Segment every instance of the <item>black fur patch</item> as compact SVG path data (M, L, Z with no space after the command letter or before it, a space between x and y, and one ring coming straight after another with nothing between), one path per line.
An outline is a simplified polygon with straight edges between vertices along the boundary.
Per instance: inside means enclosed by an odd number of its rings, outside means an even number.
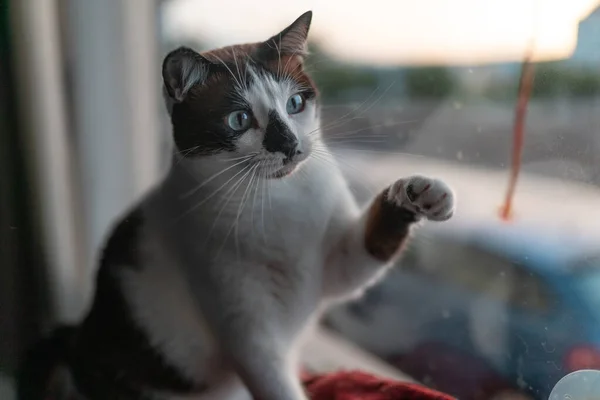
M188 393L199 389L168 363L158 351L151 345L145 332L141 330L132 317L115 275L118 268L128 268L141 269L138 247L140 231L144 221L142 212L137 208L127 216L114 230L105 247L96 281L96 292L92 308L79 329L75 339L71 363L77 386L89 399L142 399L142 389L156 389L179 393Z
M377 259L386 262L401 250L410 232L410 226L418 220L417 216L411 211L399 206L394 202L387 199L389 188L387 188L377 197L371 205L367 222L365 237L365 243L367 251Z
M62 326L53 331L52 334L36 343L27 352L19 369L17 379L17 396L18 400L38 400L47 398L47 392L53 390L51 382L52 376L56 369L67 365L72 339L76 331L76 327Z
M185 101L174 105L171 118L173 126L173 136L176 147L182 156L189 157L213 154L235 150L235 140L239 135L225 126L225 118L229 112L236 111L229 99L234 93L220 93L221 99L217 100L213 97L210 101L216 101L209 107L205 107L201 104L212 96L214 91L206 89L207 93L200 98Z
M288 126L282 121L276 111L269 111L269 121L267 126L263 145L267 151L275 153L276 152L282 152L286 157L291 158L297 150L298 142L295 136L290 130Z

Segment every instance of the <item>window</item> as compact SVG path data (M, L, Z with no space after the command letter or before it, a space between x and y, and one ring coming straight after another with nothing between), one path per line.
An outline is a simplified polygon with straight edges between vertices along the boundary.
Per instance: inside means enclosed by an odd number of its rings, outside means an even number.
M528 270L526 265L516 263L478 247L468 244L442 239L430 244L429 255L423 255L420 259L420 272L424 273L437 280L463 288L479 295L489 296L512 305L514 307L537 311L545 311L549 305L549 298L545 284L538 276Z
M529 0L456 0L400 1L375 0L362 4L332 0L294 3L267 17L263 9L276 9L276 0L259 0L250 7L241 1L223 0L208 6L202 0L174 0L163 3L163 34L168 47L182 42L202 50L240 42L257 41L269 36L310 7L313 13L307 68L320 89L322 105L322 135L362 205L401 175L426 174L442 178L454 187L460 201L454 219L495 227L501 223L497 210L504 199L511 162L512 138L520 70L530 45L536 74L526 114L524 150L514 209L514 230L520 234L524 226L539 240L531 241L532 250L545 252L549 258L559 259L560 243L579 242L579 237L594 240L600 249L600 210L600 71L600 11L597 0L551 1ZM360 324L360 343L381 343L385 337L391 348L412 349L422 345L420 327L445 326L469 347L460 325L459 314L471 305L446 306L452 299L429 288L428 279L474 300L487 298L509 306L507 312L518 312L526 318L535 314L554 315L559 298L540 270L532 269L527 260L515 260L460 241L459 227L451 225L448 241L433 235L439 225L427 224L431 230L417 231L400 264L399 273L383 287L395 293L400 302L369 307L369 326ZM529 360L523 360L494 377L516 392L531 391L535 400L547 399L561 372L553 375ZM438 372L437 387L462 399L493 398L496 394L477 378L456 376L462 370L470 370L466 360L464 367ZM478 348L496 348L498 366L515 355L497 345L486 333L480 339L490 341ZM565 355L558 350L544 355L550 364L561 366ZM585 292L593 293L598 276L589 273L582 282ZM541 324L533 337L552 337L552 327ZM564 349L577 345L557 332ZM495 330L495 322L510 330L491 316L483 322ZM516 337L521 333L509 331L506 337ZM482 352L471 354L476 359Z
M22 314L4 329L12 335L0 350L0 371L12 370L19 341L29 336L30 327L45 325L46 307L66 321L76 321L92 293L97 251L114 220L159 179L161 164L171 165L171 129L160 93L162 56L180 44L202 50L268 39L309 8L314 12L305 67L319 88L321 151L330 151L362 206L397 178L417 174L439 177L453 187L460 201L452 222L426 223L430 229L415 232L425 243L412 242L404 255L398 286L389 286L396 296L372 292L367 312L371 326L360 330L364 342L389 340L392 348L410 350L422 345L423 332L442 326L439 337L452 336L469 348L462 319L472 304L451 304L451 299L430 288L428 279L472 299L491 299L527 317L539 312L551 317L559 298L542 273L523 260L515 260L460 240L460 226L451 223L467 221L496 228L501 224L497 211L504 198L512 157L512 137L520 73L525 56L531 54L536 74L526 116L524 148L512 228L522 238L525 226L534 238L528 246L554 260L562 259L567 251L577 260L583 238L600 250L600 5L599 0L397 0L288 2L283 9L279 0L232 0L88 1L82 0L39 2L45 9L31 8L31 1L9 0L10 7L0 7L3 53L14 71L0 71L15 93L2 99L16 128L0 122L9 142L4 144L2 195L10 210L0 251L12 256L2 263L7 291L1 315ZM546 398L563 371L542 370L529 360L517 360L486 335L495 329L493 314L481 306L485 328L479 339L515 366L496 377L514 390L523 391L526 381L536 400ZM599 273L580 265L569 288L590 303L591 318L581 318L585 313L572 312L569 318L586 332L596 332L600 316ZM585 343L598 343L598 337L572 337L542 323L533 329L532 337L551 337L554 330L557 351L543 355L550 365L561 365L566 355L560 351ZM442 371L436 387L466 400L474 398L447 384L466 381L452 375L456 371ZM33 293L21 302L21 286L36 290L38 274L51 295ZM485 391L486 383L473 378L472 393ZM451 233L443 240L434 234L442 225ZM222 190L238 189L245 182L232 180ZM508 337L518 337L519 332L506 332Z

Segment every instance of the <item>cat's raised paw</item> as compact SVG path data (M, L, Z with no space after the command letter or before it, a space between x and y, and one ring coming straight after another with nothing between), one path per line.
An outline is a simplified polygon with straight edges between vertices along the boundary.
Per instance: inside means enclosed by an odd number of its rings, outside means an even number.
M453 216L455 205L455 196L452 190L447 184L440 180L421 176L414 176L406 178L400 179L391 186L388 191L388 200L393 201L399 206L413 212L419 216L432 221L445 221Z

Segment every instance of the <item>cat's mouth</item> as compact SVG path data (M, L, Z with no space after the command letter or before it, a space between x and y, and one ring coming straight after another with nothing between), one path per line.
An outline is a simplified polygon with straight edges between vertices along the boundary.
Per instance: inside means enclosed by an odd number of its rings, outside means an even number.
M280 167L277 169L272 169L270 173L267 176L267 178L272 179L278 179L286 177L293 173L301 166L303 162L307 160L309 153L305 151L303 152L298 152L295 156L283 159L280 164L278 163Z
M290 163L285 165L280 169L269 175L270 180L271 179L278 179L291 175L296 169L299 165L299 163L295 162L294 163Z

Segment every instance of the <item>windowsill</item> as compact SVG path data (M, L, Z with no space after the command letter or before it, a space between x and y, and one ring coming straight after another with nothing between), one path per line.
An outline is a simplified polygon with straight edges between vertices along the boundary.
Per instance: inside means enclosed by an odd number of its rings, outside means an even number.
M414 382L414 380L397 369L358 347L345 339L325 328L320 327L314 334L302 350L302 361L304 366L312 372L321 373L325 373L340 370L358 370L382 377L407 382Z

